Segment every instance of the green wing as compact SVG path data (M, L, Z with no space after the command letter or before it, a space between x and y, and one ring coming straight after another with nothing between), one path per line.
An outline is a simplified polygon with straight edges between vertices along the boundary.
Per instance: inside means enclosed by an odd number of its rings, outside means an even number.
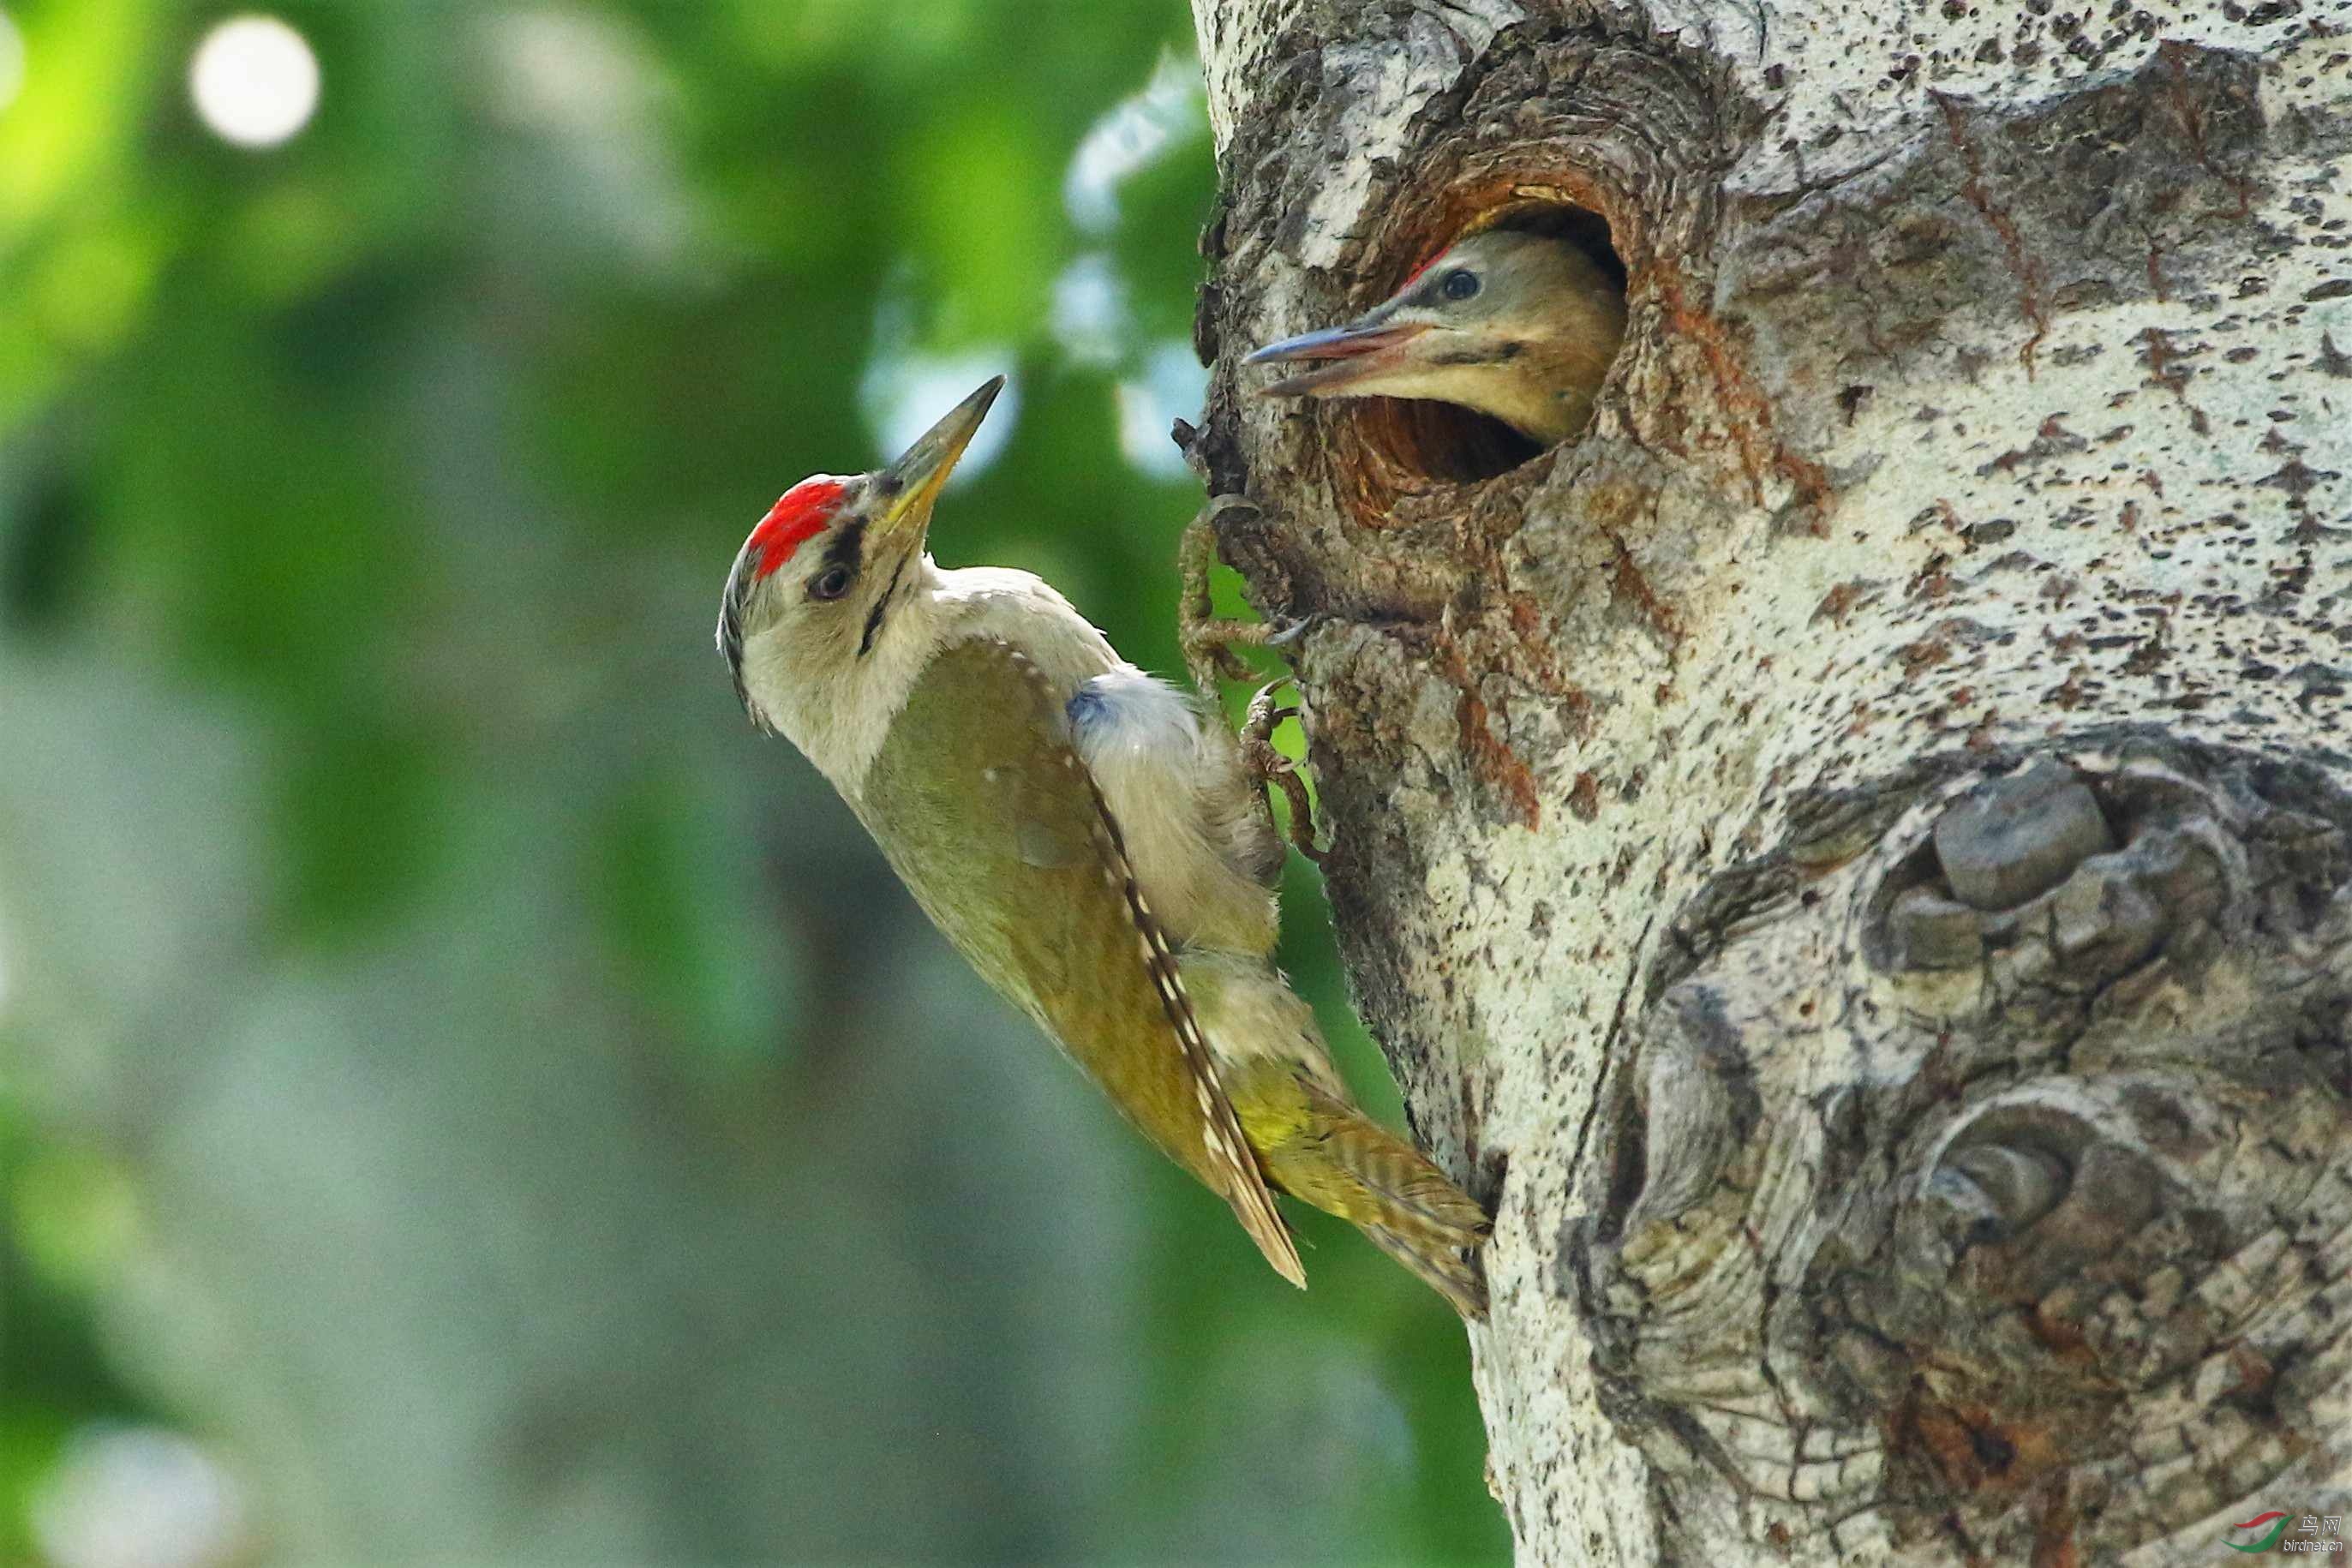
M918 680L864 784L856 809L921 907L982 977L1035 1019L1161 1150L1225 1199L1276 1271L1303 1287L1301 1262L1214 1068L1166 940L1136 882L1117 827L1071 741L1063 696L1028 659L1001 639L985 636L943 649Z

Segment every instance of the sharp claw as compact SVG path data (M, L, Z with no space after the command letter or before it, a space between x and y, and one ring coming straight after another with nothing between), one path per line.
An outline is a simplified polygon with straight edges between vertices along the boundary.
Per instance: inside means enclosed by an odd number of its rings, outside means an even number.
M1320 865L1323 854L1314 844L1312 806L1296 761L1281 753L1272 743L1272 732L1283 721L1299 716L1297 706L1277 703L1275 693L1286 681L1279 679L1263 684L1253 695L1239 739L1244 765L1261 784L1279 787L1290 810L1290 840L1308 858ZM1271 803L1266 807L1272 821Z
M1298 619L1268 635L1265 639L1267 646L1281 648L1287 648L1298 643L1327 618L1321 612L1315 612Z

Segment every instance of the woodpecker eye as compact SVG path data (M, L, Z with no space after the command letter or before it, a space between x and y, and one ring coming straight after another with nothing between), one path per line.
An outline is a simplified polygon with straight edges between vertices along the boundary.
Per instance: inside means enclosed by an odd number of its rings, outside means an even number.
M1451 301L1467 300L1480 292L1481 281L1474 272L1465 268L1455 268L1445 275L1439 288L1443 299Z
M855 575L848 565L837 563L829 566L810 583L807 592L811 598L822 601L837 600L846 594Z

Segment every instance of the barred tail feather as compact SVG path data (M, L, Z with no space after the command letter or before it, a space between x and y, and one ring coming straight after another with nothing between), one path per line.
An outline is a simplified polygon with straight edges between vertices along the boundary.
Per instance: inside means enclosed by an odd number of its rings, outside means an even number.
M1471 1246L1460 1248L1432 1247L1379 1225L1365 1225L1361 1229L1374 1244L1444 1298L1465 1320L1479 1323L1486 1320L1488 1307L1487 1290L1478 1254Z
M1276 1179L1295 1194L1356 1224L1381 1247L1446 1298L1465 1319L1483 1321L1486 1310L1486 1284L1475 1256L1491 1230L1487 1215L1418 1149L1327 1089L1301 1079L1309 1119L1297 1142L1270 1152Z

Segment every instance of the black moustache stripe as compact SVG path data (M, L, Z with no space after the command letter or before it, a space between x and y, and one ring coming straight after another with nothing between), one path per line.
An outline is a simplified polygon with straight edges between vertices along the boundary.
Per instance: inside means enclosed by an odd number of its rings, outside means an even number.
M881 595L877 599L865 624L858 654L862 658L870 651L885 615L892 601L912 555L901 559Z

